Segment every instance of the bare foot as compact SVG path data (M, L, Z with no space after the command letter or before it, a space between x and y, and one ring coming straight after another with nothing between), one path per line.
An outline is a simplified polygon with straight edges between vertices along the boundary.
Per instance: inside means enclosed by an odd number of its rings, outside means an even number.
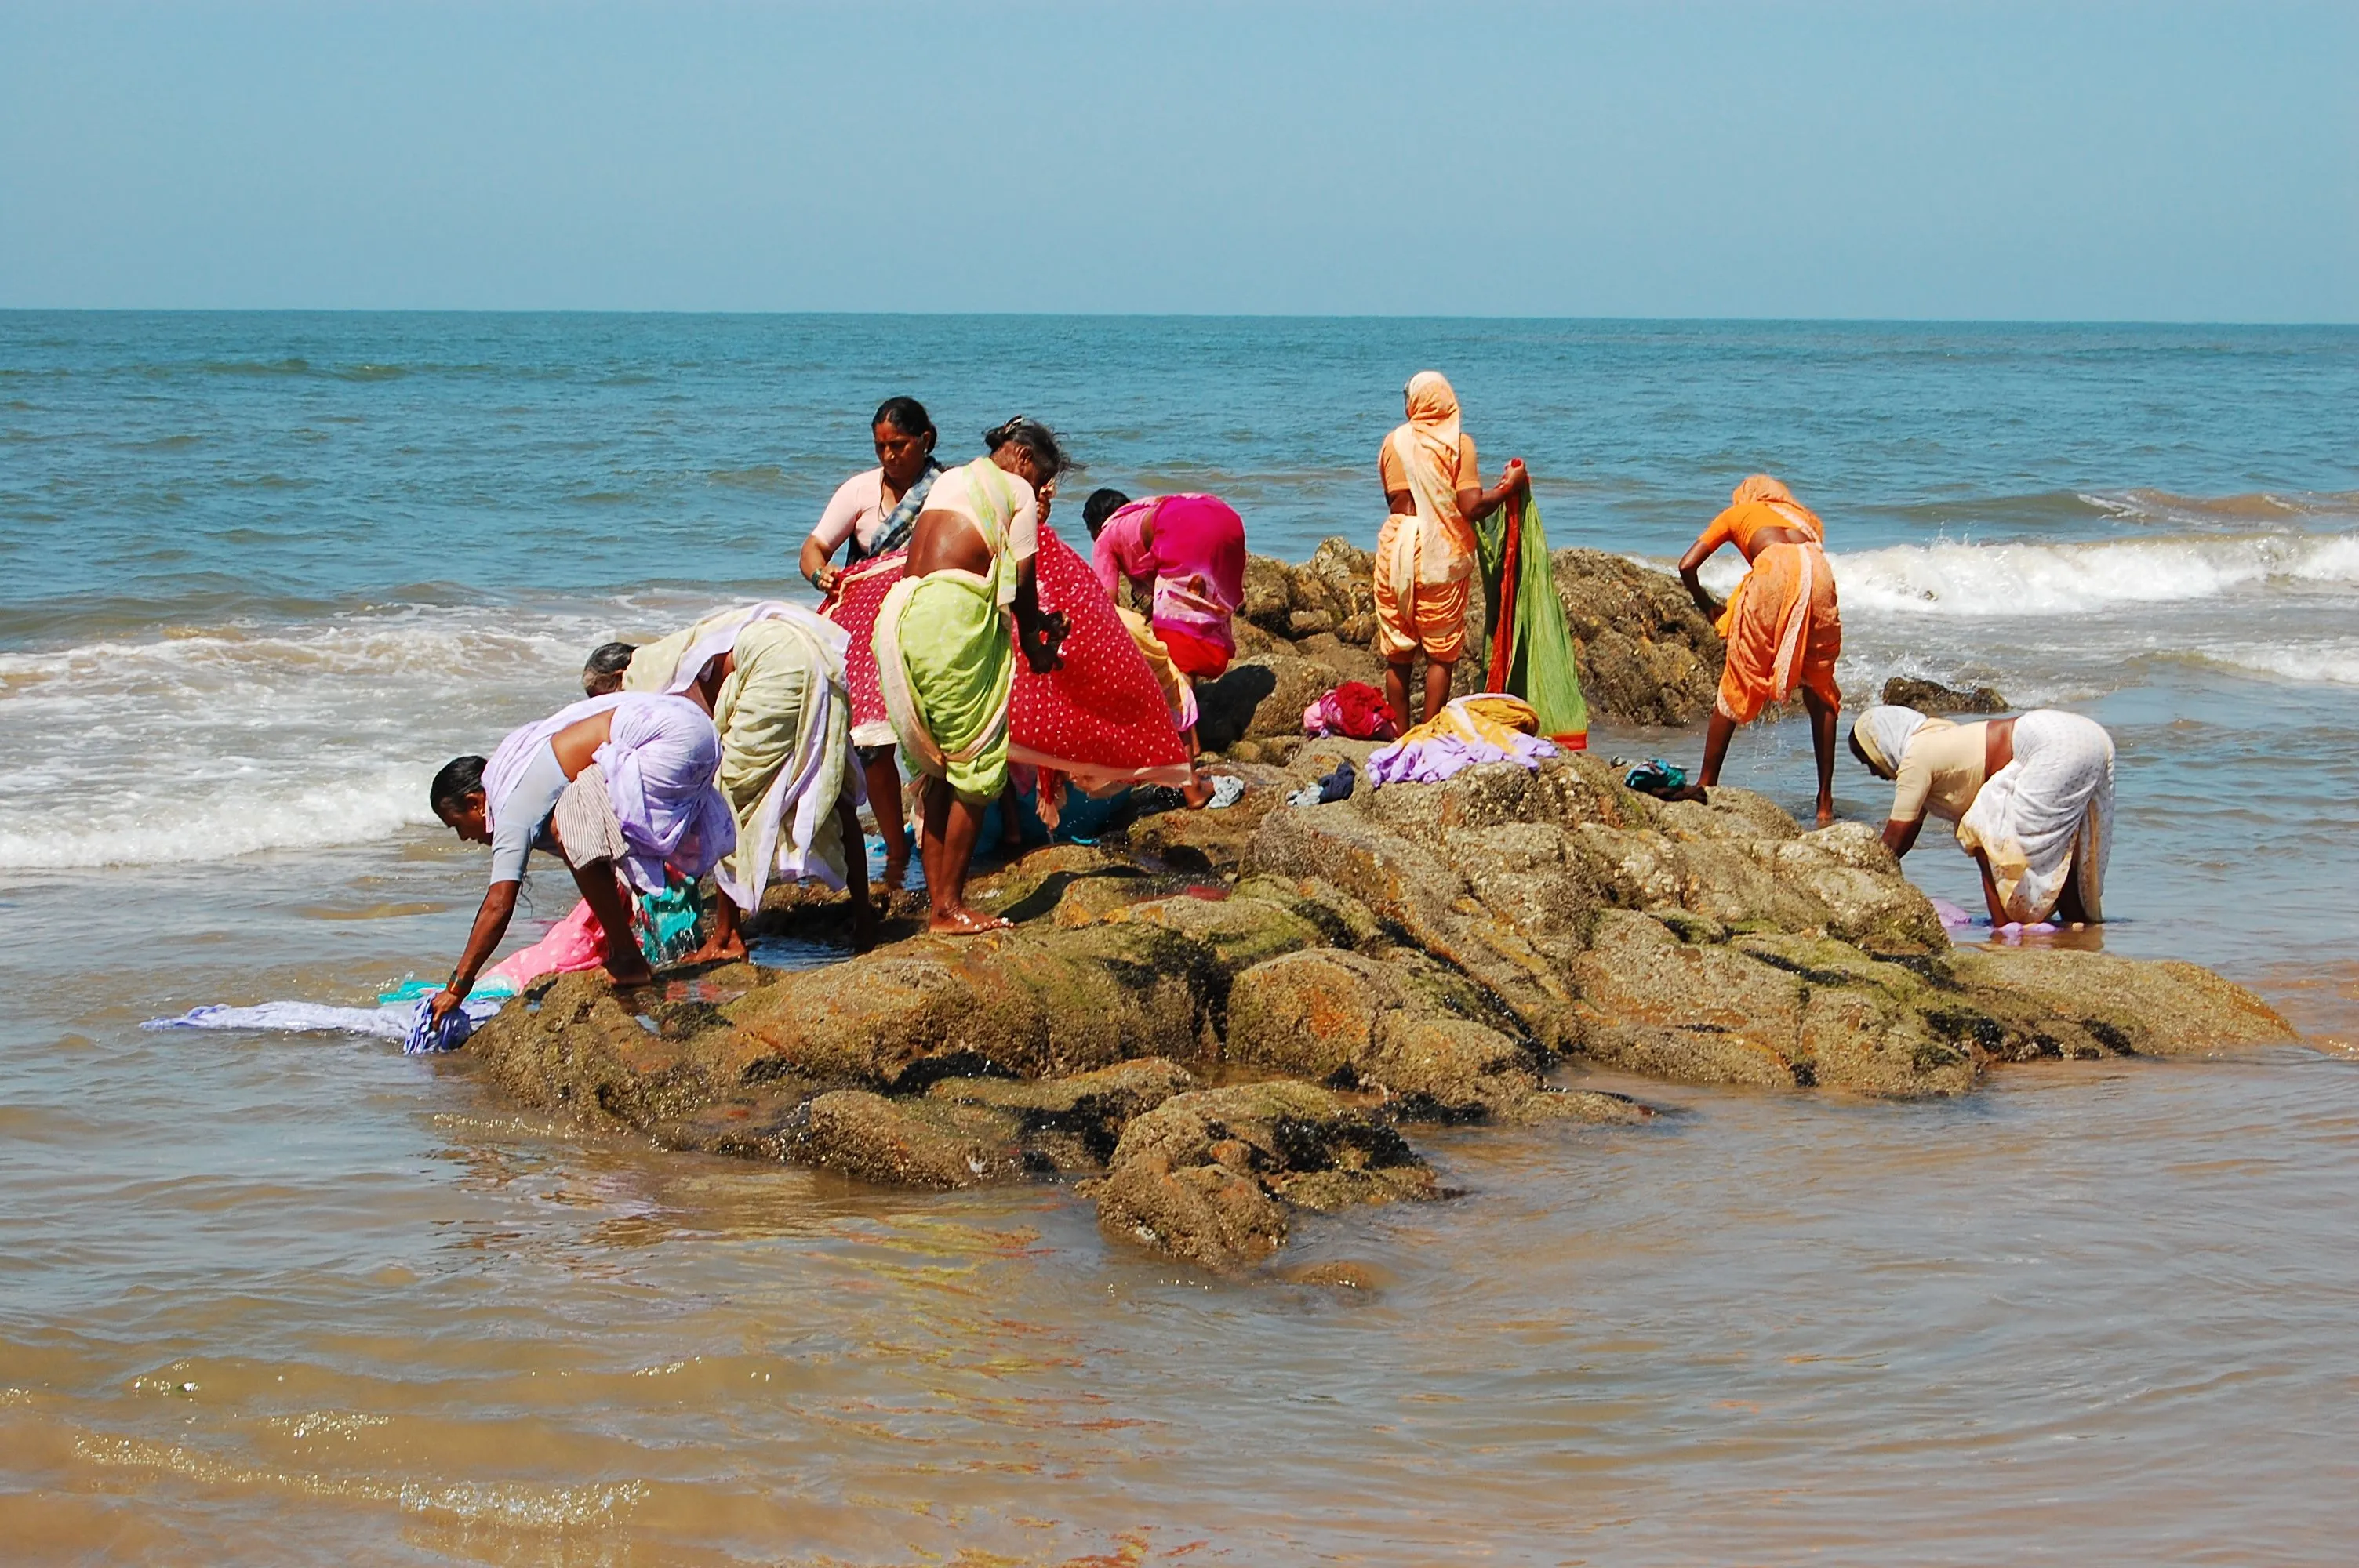
M874 949L881 937L881 921L875 904L866 904L854 910L852 935L852 946L854 953L864 953Z
M956 935L978 935L990 931L1011 928L1014 923L1003 917L985 915L964 905L959 905L946 912L939 912L929 916L929 928L931 933Z
M1191 773L1190 781L1181 791L1188 810L1202 810L1212 799L1214 792L1214 785L1208 776L1200 772Z
M1824 828L1832 825L1837 818L1832 807L1822 807L1817 812L1816 826L1820 828Z
M741 936L733 935L726 942L717 942L710 939L681 961L688 965L700 965L741 960L747 957L747 949Z
M632 987L652 983L655 978L652 968L640 957L635 954L631 960L619 964L610 959L603 966L612 983L619 987Z
M897 860L887 858L882 874L883 890L887 893L903 889L906 883L908 866L908 858L905 855Z

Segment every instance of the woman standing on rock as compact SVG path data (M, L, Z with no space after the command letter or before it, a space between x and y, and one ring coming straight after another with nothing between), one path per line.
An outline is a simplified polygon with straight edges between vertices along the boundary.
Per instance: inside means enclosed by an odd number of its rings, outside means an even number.
M1009 773L1009 714L1017 651L1038 674L1057 668L1068 622L1041 610L1035 569L1039 540L1037 491L1054 481L1067 460L1052 431L1037 422L1018 417L986 434L989 455L940 476L912 531L904 574L886 597L875 617L872 644L892 728L913 765L925 775L920 844L935 932L962 935L1008 925L965 905L963 891L984 811L1006 788Z
M871 425L878 467L854 475L841 484L801 548L799 569L827 599L821 611L850 633L849 679L856 706L851 735L864 771L867 797L886 848L885 883L888 892L902 885L909 855L902 808L902 781L895 759L892 726L872 696L877 686L866 622L854 624L845 614L847 579L906 547L942 466L933 456L938 434L924 406L914 398L896 395L878 406ZM838 546L846 547L846 566L840 570L830 562ZM887 566L874 568L898 577Z
M1497 488L1481 487L1474 442L1461 427L1459 405L1450 383L1437 371L1422 371L1405 388L1406 422L1391 432L1379 450L1379 478L1389 509L1375 552L1374 586L1378 649L1386 662L1386 694L1397 714L1408 714L1409 673L1419 651L1427 656L1421 721L1431 721L1449 699L1454 665L1464 651L1469 584L1478 564L1479 546L1472 524L1487 517L1515 494L1529 494L1529 477L1520 462L1509 463Z
M1898 857L1912 849L1928 813L1955 822L1957 840L1979 865L1993 926L2039 922L2053 914L2072 925L2101 921L2103 882L2112 836L2114 747L2104 729L2082 716L2046 709L1962 726L1906 707L1872 707L1855 721L1849 742L1854 754L1878 777L1897 782L1895 798L1884 832L1884 843Z
M1822 827L1833 822L1832 777L1836 721L1842 701L1834 673L1843 640L1834 579L1822 551L1824 524L1781 483L1767 475L1753 475L1735 487L1730 505L1712 521L1679 562L1679 571L1695 602L1727 643L1723 672L1708 728L1700 784L1716 786L1734 729L1754 719L1767 704L1787 700L1799 688L1810 719L1818 775L1817 824ZM1700 582L1700 567L1723 546L1732 542L1746 558L1749 569L1724 606L1715 602Z

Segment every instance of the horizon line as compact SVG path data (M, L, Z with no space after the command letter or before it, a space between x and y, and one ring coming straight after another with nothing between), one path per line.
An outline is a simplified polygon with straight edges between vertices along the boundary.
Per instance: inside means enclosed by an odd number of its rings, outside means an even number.
M1517 322L1712 325L1834 325L1942 327L2081 327L2226 328L2307 330L2359 328L2359 319L2247 319L2156 317L1850 316L1443 314L1395 312L940 310L937 311L571 307L291 306L53 306L0 305L0 317L81 315L617 317L793 319L1007 319Z

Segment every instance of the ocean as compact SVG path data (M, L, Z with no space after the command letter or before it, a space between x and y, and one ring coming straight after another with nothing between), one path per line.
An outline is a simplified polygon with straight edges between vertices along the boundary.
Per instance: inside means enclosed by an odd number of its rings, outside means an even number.
M2359 328L1502 320L0 312L0 1534L29 1560L423 1563L1606 1562L2340 1561L2349 1536L2359 1085ZM1373 460L1409 373L1447 371L1486 465L1524 457L1551 538L1667 566L1747 472L1774 472L1826 519L1844 616L1847 707L1904 672L2091 713L2119 744L2119 815L2104 946L2215 966L2277 1001L2315 1045L2215 1063L2011 1070L1963 1103L1908 1107L1623 1084L1683 1113L1642 1136L1546 1129L1430 1139L1457 1202L1320 1221L1291 1257L1364 1262L1370 1291L1216 1281L1110 1246L1055 1188L926 1196L656 1151L519 1115L446 1063L341 1036L145 1034L138 1022L208 1001L353 1001L451 963L480 893L483 860L431 822L424 785L437 765L566 700L591 644L670 630L715 602L804 592L794 553L835 484L870 464L868 413L896 393L924 400L954 461L1015 412L1055 425L1087 465L1055 519L1072 534L1086 488L1215 490L1240 508L1253 549L1300 559L1329 534L1371 544L1383 511ZM1807 737L1775 723L1739 735L1729 777L1801 811L1811 794ZM1908 865L1929 892L1977 905L1970 863L1932 833ZM1603 729L1597 748L1694 760L1701 734ZM1889 795L1843 759L1839 809L1875 821ZM517 937L564 912L544 889Z

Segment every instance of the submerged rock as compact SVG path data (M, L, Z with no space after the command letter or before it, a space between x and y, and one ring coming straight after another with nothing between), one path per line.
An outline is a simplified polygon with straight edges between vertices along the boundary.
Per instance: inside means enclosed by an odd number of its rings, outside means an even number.
M1965 689L1954 688L1926 678L1898 676L1886 679L1880 697L1884 704L1911 708L1933 717L1963 714L1996 714L2007 711L2010 705L1997 689L1986 686Z
M1223 1270L1265 1259L1284 1244L1293 1209L1330 1210L1353 1204L1430 1198L1439 1194L1431 1170L1398 1133L1323 1090L1300 1083L1274 1081L1180 1094L1129 1124L1112 1157L1107 1177L1094 1187L1101 1226L1109 1232L1208 1267Z

